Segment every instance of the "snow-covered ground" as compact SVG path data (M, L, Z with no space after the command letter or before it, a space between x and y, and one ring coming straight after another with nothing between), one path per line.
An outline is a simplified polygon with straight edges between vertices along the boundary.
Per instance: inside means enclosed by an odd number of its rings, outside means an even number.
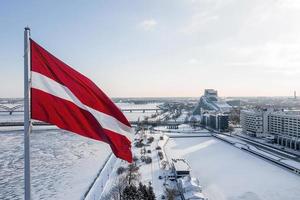
M9 113L1 113L0 111L0 122L22 122L24 120L24 116L23 113L12 113L12 115L9 115Z
M36 130L31 135L31 158L32 194L34 199L81 199L106 159L111 152L109 146L104 143L92 140L61 130ZM9 131L5 132L1 131L0 134L0 184L0 199L23 199L23 131Z
M187 111L183 111L181 115L175 120L178 122L184 122L188 116L188 112Z
M197 128L192 127L188 124L182 124L178 126L178 129L171 129L166 126L162 126L154 127L154 130L157 131L165 132L182 133L190 134L195 133L205 133L209 132L209 131L200 127L195 127Z
M217 139L212 137L201 137L197 138L170 138L165 148L169 157L184 158L188 161L192 168L192 176L200 178L200 183L203 187L203 193L211 200L295 200L299 200L300 192L300 177L286 170L275 165L243 151Z
M159 176L165 176L167 172L163 170L161 170L160 165L160 159L158 155L158 150L156 150L157 145L161 145L161 141L159 141L159 134L154 134L156 135L151 134L150 135L148 131L146 131L147 136L150 137L154 137L154 141L152 143L145 147L147 152L145 155L151 157L152 161L151 163L147 164L146 163L141 161L140 158L137 162L137 166L139 167L140 180L139 181L146 185L151 184L158 200L164 193L164 189L165 189L163 185L164 181L163 179L159 179ZM119 160L115 163L113 170L112 168L110 176L111 177L107 182L104 188L103 193L100 199L102 200L106 200L105 198L110 191L110 190L113 186L118 180L118 176L116 172L118 167L120 166L127 167L129 163ZM132 150L134 155L138 157L139 158L141 157L141 149L143 148L139 148L133 147ZM148 153L147 151L149 150L152 152ZM141 136L136 136L137 138Z

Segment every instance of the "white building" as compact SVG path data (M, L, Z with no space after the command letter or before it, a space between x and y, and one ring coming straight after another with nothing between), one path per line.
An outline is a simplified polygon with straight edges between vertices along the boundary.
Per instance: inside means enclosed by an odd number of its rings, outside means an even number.
M191 169L189 165L188 164L185 159L172 159L171 167L174 174L176 178L181 178L187 176L189 176L190 175L190 171Z
M261 137L265 136L270 135L274 136L276 143L295 150L300 150L300 112L283 111L279 111L273 112L275 111L268 109L270 110L263 110L259 111L255 110L242 110L240 117L243 133L253 136L257 137Z
M271 134L275 136L275 141L279 144L292 149L296 150L300 150L300 113L298 112L273 112L268 115L268 130L269 134Z
M193 112L193 115L201 115L203 111L214 111L224 113L228 113L231 111L232 107L223 100L222 99L218 97L218 93L217 90L211 89L205 89L204 94L204 95L200 97L199 101L195 108Z
M265 133L264 126L264 115L262 111L248 110L242 110L240 114L240 122L242 127L243 133L253 136L257 137L261 137Z

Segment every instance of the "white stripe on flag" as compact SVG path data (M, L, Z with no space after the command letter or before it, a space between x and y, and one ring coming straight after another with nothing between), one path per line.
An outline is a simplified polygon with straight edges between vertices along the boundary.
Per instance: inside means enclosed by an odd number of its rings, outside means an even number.
M91 113L96 119L103 128L123 135L127 137L130 140L132 140L133 134L130 133L132 133L132 129L118 120L112 116L99 111L92 108L84 104L65 86L51 79L44 75L37 72L32 71L31 73L32 79L32 88L34 88L45 92L65 100L69 101L73 103L82 109L83 109Z

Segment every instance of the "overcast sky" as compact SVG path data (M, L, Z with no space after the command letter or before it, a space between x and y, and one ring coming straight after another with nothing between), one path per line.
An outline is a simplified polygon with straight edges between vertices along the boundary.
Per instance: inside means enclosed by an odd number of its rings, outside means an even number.
M300 91L300 0L154 0L82 1L55 0L31 1L1 1L0 6L0 97L23 97L23 29L26 25L30 25L32 38L56 56L90 78L111 97L196 96L200 96L205 88L213 88L218 90L221 96L292 96L294 89Z

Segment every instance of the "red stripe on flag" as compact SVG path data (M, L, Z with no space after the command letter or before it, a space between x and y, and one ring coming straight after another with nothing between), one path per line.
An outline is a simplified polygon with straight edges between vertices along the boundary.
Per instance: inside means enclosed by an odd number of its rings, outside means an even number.
M102 128L101 126L91 113L85 110L80 108L75 104L71 102L57 97L39 90L32 88L31 91L32 118L40 120L48 123L57 125L59 128L73 132L77 133L77 134L97 140L103 141L109 144L112 150L117 157L129 161L127 162L132 162L131 145L130 141L124 136L120 134Z
M131 127L130 123L128 121L123 114L119 109L92 81L83 75L73 69L69 66L58 59L35 42L31 39L31 70L40 73L65 86L84 104L94 109L114 117L119 121L128 126Z

